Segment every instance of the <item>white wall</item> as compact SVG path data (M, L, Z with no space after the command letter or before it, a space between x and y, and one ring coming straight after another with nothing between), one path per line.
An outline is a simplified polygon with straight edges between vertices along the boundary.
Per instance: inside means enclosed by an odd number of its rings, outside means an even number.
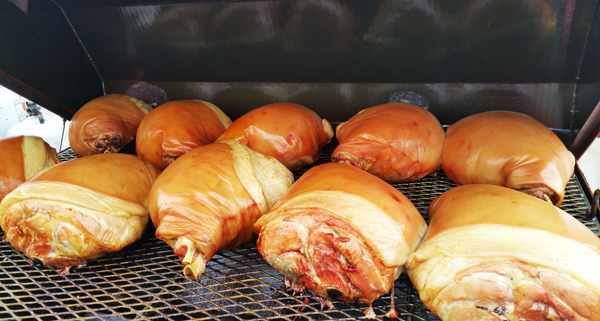
M42 107L41 111L45 120L44 125L40 123L37 117L28 117L21 104L15 105L14 101L19 98L19 95L1 86L0 87L0 137L24 135L31 135L40 137L59 152L69 147L68 136L68 127L71 123L67 120L61 146L61 136L63 133L63 119L59 116Z
M19 123L19 118L17 113L13 101L20 96L19 95L1 86L0 87L0 137L4 137L8 129L14 124Z
M592 190L592 192L596 189L600 189L600 138L596 138L594 142L590 146L579 160L579 165L581 170Z

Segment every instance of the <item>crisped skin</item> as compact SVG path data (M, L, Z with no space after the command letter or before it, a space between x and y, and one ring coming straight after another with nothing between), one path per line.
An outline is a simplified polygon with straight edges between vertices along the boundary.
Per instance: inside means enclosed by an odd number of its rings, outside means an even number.
M228 140L199 147L182 156L162 173L152 189L149 199L149 207L151 218L156 228L156 236L170 245L181 259L184 266L184 275L190 279L196 279L204 272L206 264L218 250L229 249L250 241L254 238L253 225L285 192L293 182L293 175L280 163L274 159L253 151L236 141Z
M471 184L492 184L516 189L541 199L549 199L554 205L559 206L564 198L566 184L574 172L575 159L556 135L548 128L531 117L519 113L504 111L492 111L473 115L465 118L448 127L442 158L442 165L446 175L460 185Z
M24 252L28 257L42 261L45 266L61 270L67 274L70 267L83 265L106 254L120 250L140 238L148 222L147 197L151 186L159 172L150 164L132 155L114 154L101 154L77 159L57 165L36 175L4 198L0 206L0 225L5 232L5 239L18 250Z
M255 230L259 235L258 248L265 260L283 274L294 290L307 289L327 302L332 299L338 299L343 301L368 303L389 292L393 282L400 274L408 256L418 245L426 230L426 223L414 206L404 195L377 177L345 164L329 163L312 168L303 175L277 204L255 224Z
M305 107L294 104L278 103L265 106L252 110L235 121L217 140L236 140L254 150L275 158L291 170L296 170L305 165L314 163L321 156L321 149L333 138L333 131L329 122L321 118L311 110Z
M71 119L71 124L69 130L69 140L71 147L78 155L83 156L102 153L116 153L135 138L139 124L145 116L150 111L150 107L143 102L131 97L115 94L110 94L95 99L89 102L80 108Z
M60 160L55 149L51 147L39 137L33 136L19 136L15 137L0 138L0 202L9 193L30 178L39 172L58 164Z
M220 136L232 122L219 108L208 102L196 100L184 100L182 101L173 101L162 105L152 110L142 121L138 129L136 140L136 150L139 157L151 163L162 171L180 156L197 147L212 143Z
M408 273L424 304L443 320L600 320L600 277L595 272L600 263L600 239L586 227L570 215L550 204L509 188L492 185L473 184L454 188L434 200L429 209L430 227L421 245L409 258L407 265Z
M339 144L332 154L332 161L346 163L366 171L389 182L403 182L417 180L441 167L441 159L445 136L442 126L433 114L422 108L414 105L403 103L388 103L363 110L346 122L338 126L336 134Z

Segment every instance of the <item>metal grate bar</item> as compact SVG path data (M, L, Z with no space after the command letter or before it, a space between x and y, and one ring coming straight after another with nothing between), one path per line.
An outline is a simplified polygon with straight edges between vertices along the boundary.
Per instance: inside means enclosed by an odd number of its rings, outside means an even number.
M322 309L320 303L306 293L295 295L284 290L283 277L263 260L254 244L250 243L216 255L209 263L203 276L196 281L190 281L183 276L181 262L168 245L154 237L154 230L151 226L139 241L118 252L104 257L64 277L40 265L33 265L28 258L15 250L7 243L0 243L0 319L23 320L52 320L67 319L90 320L125 320L136 319L159 320L246 320L256 319L277 320L309 320L364 319L363 311L368 305L334 302L334 309ZM429 204L434 198L456 185L440 171L415 182L392 184L407 196L425 218ZM402 320L439 320L421 303L417 292L406 275L402 275L395 283L395 307ZM568 184L565 200L561 208L574 216L600 236L598 220L586 221L585 215L590 206L584 196L579 182L573 177ZM389 293L372 303L376 314L381 318L391 306ZM313 166L327 162L336 144L331 144L325 147L323 156ZM69 149L59 155L63 162L79 157ZM309 169L304 169L295 174L297 178Z

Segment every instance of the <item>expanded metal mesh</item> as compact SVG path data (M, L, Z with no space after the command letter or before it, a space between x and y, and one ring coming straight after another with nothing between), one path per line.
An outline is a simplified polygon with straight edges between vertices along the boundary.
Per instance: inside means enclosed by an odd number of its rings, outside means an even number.
M60 276L55 271L32 263L27 257L15 250L7 243L0 243L0 319L21 320L50 320L67 319L90 320L129 320L134 319L157 320L242 320L258 319L279 320L299 320L364 319L363 311L368 305L334 302L334 309L324 308L307 293L293 295L284 289L283 276L268 265L257 251L255 244L247 244L226 252L216 254L209 263L204 274L197 281L190 281L183 276L180 260L168 245L154 237L154 230L150 227L141 240L116 253L104 257L82 268L76 269L68 276ZM425 217L430 201L456 185L441 172L430 175L416 182L397 184L393 185L407 196ZM401 320L439 320L420 302L418 294L406 276L402 275L394 284L395 308ZM568 185L565 200L561 208L573 215L600 236L597 221L585 221L585 215L589 205L576 178L572 178ZM375 301L372 306L380 319L390 307L390 294ZM316 165L327 162L335 145L327 145L323 155ZM64 161L76 158L76 154L69 150L60 154ZM307 170L296 173L296 179Z

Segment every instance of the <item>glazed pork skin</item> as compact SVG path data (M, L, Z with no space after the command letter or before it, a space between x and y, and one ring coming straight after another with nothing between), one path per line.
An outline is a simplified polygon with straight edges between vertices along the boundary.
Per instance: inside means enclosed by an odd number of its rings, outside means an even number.
M118 154L100 154L77 159L57 165L36 175L6 196L0 205L0 227L5 231L5 240L18 250L24 252L29 258L41 260L44 265L68 273L70 266L81 266L106 254L118 251L140 238L148 222L147 198L151 186L158 174L157 170L150 164L132 155Z
M49 146L42 138L34 136L19 136L15 137L0 138L0 202L8 194L24 182L39 172L60 163L60 160L55 149Z
M212 143L220 136L231 123L230 119L216 106L208 102L197 100L185 100L181 101L173 101L162 105L154 109L142 120L137 132L136 145L137 156L151 163L162 171L181 155L187 153L193 148Z
M600 263L600 239L573 217L555 206L508 188L492 185L480 185L474 184L454 188L435 199L429 209L430 227L421 245L409 258L407 265L408 273L424 304L443 320L600 320L600 277L596 271Z
M190 279L196 279L204 272L206 264L217 251L229 249L250 241L254 238L253 225L287 190L294 180L291 172L275 159L253 151L247 147L235 141L227 140L196 148L181 157L164 171L154 185L150 193L149 202L150 215L156 229L156 236L166 242L182 260L185 276Z
M314 163L321 156L321 149L333 138L333 130L329 122L321 118L311 110L300 105L284 103L275 103L252 110L235 121L231 125L216 141L228 139L236 140L254 150L275 158L291 170L296 170L305 165Z
M424 235L427 226L421 215L410 201L401 193L380 179L348 164L328 163L311 168L299 179L273 208L255 224L255 231L259 234L258 249L267 262L284 275L294 290L307 289L327 302L334 299L350 302L370 303L381 295L389 292L395 279L399 277L408 256L418 245Z
M145 103L132 97L116 94L109 94L95 99L89 102L80 108L71 119L71 124L69 130L69 140L71 147L78 155L83 156L102 153L115 153L135 138L139 124L142 120L150 111L150 107Z
M442 165L446 175L459 185L472 184L492 184L519 190L538 198L544 199L548 197L554 205L559 206L564 198L565 188L574 171L575 159L556 135L545 126L527 115L505 111L492 111L473 115L465 118L448 127L442 158Z
M403 182L417 180L441 167L441 159L445 136L442 126L434 115L421 107L405 103L389 103L364 109L346 122L339 125L336 130L336 136L339 144L332 154L332 161L346 163L366 171L389 182Z

